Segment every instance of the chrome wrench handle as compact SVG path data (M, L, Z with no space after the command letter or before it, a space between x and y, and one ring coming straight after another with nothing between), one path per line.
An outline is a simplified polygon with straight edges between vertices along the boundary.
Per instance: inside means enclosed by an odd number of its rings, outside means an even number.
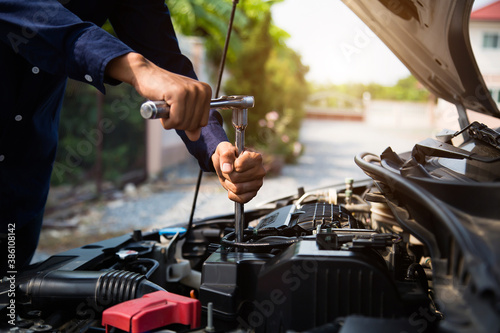
M243 152L245 145L245 130L248 124L247 113L247 109L254 107L254 96L245 96L236 95L232 96L223 96L217 99L211 99L210 108L221 109L233 109L232 119L232 123L235 129L236 134L235 143L238 155ZM141 105L140 111L143 118L148 119L169 118L170 110L170 106L164 101L147 101ZM240 244L243 240L244 220L244 205L235 201L235 226L236 242Z
M243 96L235 95L233 96L222 96L216 99L212 99L210 103L210 108L219 109L231 109L235 110L240 109L246 109L250 108L254 106L254 96ZM141 105L140 111L141 115L144 119L154 119L163 118L168 119L170 112L170 106L164 101L147 101Z

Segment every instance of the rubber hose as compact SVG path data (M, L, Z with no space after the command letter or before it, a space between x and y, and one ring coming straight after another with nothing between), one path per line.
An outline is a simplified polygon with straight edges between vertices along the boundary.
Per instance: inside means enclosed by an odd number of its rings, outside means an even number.
M115 270L107 271L57 271L43 272L34 277L26 283L20 284L19 290L26 295L34 306L48 308L59 308L65 305L74 305L83 302L89 302L97 308L106 308L128 300L139 298L148 293L165 289L147 280L144 275L132 272Z

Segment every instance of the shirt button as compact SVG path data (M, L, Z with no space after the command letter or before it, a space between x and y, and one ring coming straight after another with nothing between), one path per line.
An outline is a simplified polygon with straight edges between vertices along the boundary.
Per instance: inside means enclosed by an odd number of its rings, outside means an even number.
M32 69L33 74L38 74L40 71L41 70L37 67L35 65Z
M4 161L5 157L4 155L0 155L0 162Z
M22 116L20 115L16 115L15 118L16 121L21 121L22 120Z
M92 77L88 74L87 75L86 73L85 78L88 82L92 82L93 81Z

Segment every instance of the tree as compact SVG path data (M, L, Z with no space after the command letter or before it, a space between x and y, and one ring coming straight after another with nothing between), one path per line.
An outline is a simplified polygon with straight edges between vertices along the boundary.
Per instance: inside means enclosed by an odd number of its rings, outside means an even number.
M166 1L172 16L172 20L176 31L187 36L199 36L205 38L205 45L208 54L214 63L218 63L225 40L228 27L228 22L232 8L232 2L228 0L216 1L194 0L168 0ZM228 52L228 58L232 60L236 60L237 52L241 47L240 33L248 23L248 19L241 11L237 11L235 15L234 26L233 25L234 32L231 38L231 46Z
M98 122L96 110L97 106L96 89L84 83L69 80L63 104L59 132L59 146L51 181L53 185L66 183L77 184L85 181L89 175L95 175L95 165L98 146L102 144L102 161L104 173L103 178L107 180L118 181L126 173L144 168L144 142L145 130L144 121L138 111L143 100L131 86L123 84L115 87L107 87L107 93L104 98L102 119Z
M361 99L364 92L369 92L372 99L402 100L409 101L424 102L428 100L429 96L429 92L422 86L418 82L414 76L410 75L408 77L398 80L396 84L392 86L386 86L376 83L363 84L361 83L349 83L337 85L321 86L315 87L315 91L333 90Z
M296 52L286 46L287 33L273 25L269 2L255 1L247 1L242 8L249 19L249 23L245 33L242 37L243 46L239 52L237 61L231 61L227 64L230 71L230 77L227 81L224 88L227 94L249 94L255 97L255 106L249 114L247 137L247 146L252 146L264 153L276 156L282 156L286 162L294 162L301 150L300 145L297 141L301 122L304 116L303 106L308 94L308 87L305 78L308 68L302 64L300 57Z
M246 133L246 145L274 155L283 155L287 161L292 162L298 155L298 133L304 113L302 105L307 97L308 87L305 78L308 68L301 63L300 55L286 46L286 40L289 36L285 31L275 26L272 21L271 6L278 1L246 0L239 3L236 12L226 66L226 77L229 77L224 86L224 93L230 95L253 95L256 101L255 107L248 113L249 129ZM210 2L199 0L167 0L176 29L184 34L205 37L209 57L215 68L219 64L233 1L225 0ZM226 123L231 123L231 113L223 113ZM275 119L275 114L279 118L265 123L270 126L262 126L266 118ZM229 136L232 137L232 126L227 126Z

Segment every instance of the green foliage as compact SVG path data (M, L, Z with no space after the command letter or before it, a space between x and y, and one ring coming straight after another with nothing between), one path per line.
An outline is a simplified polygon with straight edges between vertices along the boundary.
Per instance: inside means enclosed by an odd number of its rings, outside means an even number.
M238 55L237 61L228 61L230 76L225 85L224 90L228 95L237 94L251 95L255 97L255 106L248 114L247 146L253 147L266 154L282 156L286 162L294 162L302 150L298 141L299 129L304 115L303 104L308 96L308 89L305 78L308 68L302 64L300 57L296 52L286 46L287 33L273 25L269 2L255 1L246 1L241 8L250 19L243 41L243 46ZM226 115L227 122L231 116Z
M227 95L251 95L255 97L256 105L248 114L248 131L246 131L246 145L265 153L284 156L286 161L293 162L298 155L298 133L304 113L302 105L307 97L308 90L305 78L308 68L302 64L299 56L286 46L287 33L272 23L271 6L278 1L246 0L238 3L226 64L225 77L229 77L223 89ZM233 2L229 0L210 2L202 0L167 0L175 26L182 34L204 36L209 57L215 68L219 65ZM278 118L273 123L273 128L261 125L271 111L277 112ZM223 113L227 124L231 123L231 113ZM233 128L228 126L229 137L233 137Z
M95 175L96 157L98 146L102 143L102 159L103 179L115 181L125 173L145 167L144 152L145 140L144 121L138 111L143 98L139 96L131 86L123 84L116 87L108 87L106 96L101 95L95 88L84 83L69 80L62 109L59 134L59 146L51 182L55 185L66 183L76 184L84 181L90 175ZM99 122L97 115L98 98L102 98L102 116Z
M298 133L304 113L302 105L306 98L308 90L305 78L308 68L302 64L299 56L286 46L287 33L273 24L270 8L276 1L247 0L239 2L235 17L227 61L226 77L230 77L225 86L225 94L237 94L254 95L257 106L249 112L249 127L246 138L246 145L272 155L280 155L290 163L300 154L301 147L298 141ZM59 147L52 178L52 184L83 182L90 175L95 175L97 148L102 141L102 166L104 179L117 181L124 173L144 167L144 122L138 111L143 100L129 85L122 84L116 87L107 87L107 93L103 101L103 116L99 126L97 118L98 93L95 88L83 83L69 81L61 115ZM177 33L204 37L209 58L216 68L220 61L232 6L232 0L209 1L199 0L167 0ZM108 21L103 28L108 32L114 33ZM229 111L224 116L231 117Z
M401 79L393 86L385 86L375 83L366 84L356 83L350 83L338 85L330 85L316 86L313 91L318 91L333 90L343 94L358 98L362 98L364 93L369 92L372 99L385 100L411 101L422 102L428 101L429 93L425 88L420 85L414 76L410 75L408 77Z
M116 181L128 172L145 168L145 131L144 120L138 111L143 100L131 86L124 84L116 86L108 86L105 97L93 87L87 84L72 80L68 80L62 108L59 130L59 145L51 181L51 185L70 184L77 184L85 181L101 172L103 180ZM96 170L97 152L101 144L102 170ZM115 33L111 25L108 20L102 28L113 35ZM102 104L102 113L99 121L98 117L98 108L99 98Z
M393 87L392 94L393 99L399 100L418 101L426 101L429 97L429 92L422 87L414 76L411 75L407 77L399 80L395 86Z
M172 20L176 31L188 36L197 36L204 37L205 41L205 46L210 57L214 60L221 56L221 51L223 47L227 32L228 22L232 9L232 1L228 0L215 1L195 0L169 0L165 1L168 6L172 16ZM231 47L228 51L228 59L236 60L237 52L241 47L240 31L243 31L248 21L247 17L237 10L235 17L233 28L235 32L231 38Z
M247 145L255 145L259 140L258 134L256 130L258 122L266 113L273 110L273 99L272 92L265 83L267 71L266 64L270 56L273 45L272 41L268 32L268 28L270 24L270 18L269 14L266 20L258 23L252 30L253 33L249 34L249 38L245 42L237 62L227 62L230 69L231 77L225 85L224 90L228 95L250 95L254 96L256 101L255 106L248 114L248 126L249 130L246 133L246 139ZM227 116L225 121L230 124L230 115Z

